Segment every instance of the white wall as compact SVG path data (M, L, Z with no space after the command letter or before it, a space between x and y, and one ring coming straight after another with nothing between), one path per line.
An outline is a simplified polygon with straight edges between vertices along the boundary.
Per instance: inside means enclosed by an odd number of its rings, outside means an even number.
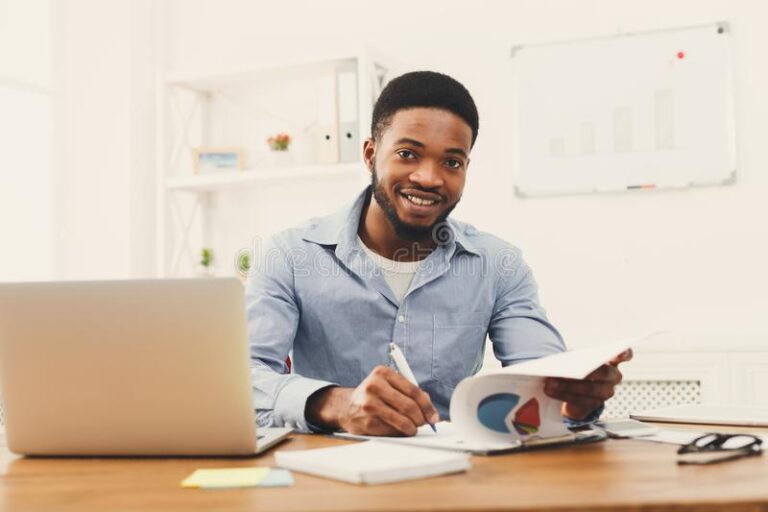
M154 268L154 97L155 86L154 3L150 0L65 0L58 4L57 52L58 58L57 98L59 106L58 130L60 147L60 221L61 231L59 277L67 279L125 278L152 275Z
M169 5L169 65L178 69L233 65L277 52L293 55L346 41L364 41L396 58L400 70L431 69L446 72L463 82L473 94L480 110L480 137L473 153L464 200L454 215L522 246L540 281L544 304L566 337L574 341L614 336L663 325L681 329L681 338L710 343L768 343L768 330L762 324L768 305L768 273L762 267L768 259L768 230L764 197L768 192L768 157L763 140L768 132L768 64L764 57L768 34L764 29L768 5L759 1L635 1L597 0L572 2L523 0L473 3L455 0L408 2L298 1L286 10L281 4L233 0L205 1L175 0ZM636 30L672 27L727 19L733 26L739 146L738 183L727 187L522 200L513 196L510 169L514 152L509 114L509 47L516 44ZM254 222L253 233L270 231L270 224ZM328 194L327 203L335 205L348 198ZM297 205L309 193L296 187ZM269 201L269 194L261 194L260 201Z
M53 66L53 45L52 41L53 11L50 0L0 1L0 163L0 231L2 238L0 245L0 281L50 280L55 276L56 260L56 226L55 209L56 179L54 135Z
M764 29L768 5L758 0L649 0L641 3L627 0L527 0L472 2L454 0L369 2L330 0L281 3L244 0L169 0L167 12L167 64L177 70L229 67L279 55L297 56L319 48L366 42L395 59L397 72L427 68L449 73L464 83L473 94L480 110L480 137L473 152L465 196L455 215L522 246L540 281L543 301L555 322L571 342L634 333L648 327L667 326L681 328L679 339L712 344L767 344L768 334L762 320L768 310L768 273L762 267L768 256L765 196L768 191L768 156L764 142L768 129L768 65L764 57L768 34ZM733 25L739 154L738 182L728 187L522 200L512 194L511 164L514 154L508 90L510 81L509 50L512 45L634 30L653 29L725 20ZM69 119L65 160L67 168L67 275L136 275L152 265L151 218L136 215L153 201L148 180L131 181L137 168L149 173L150 142L134 143L138 134L152 129L151 118L135 115L129 104L147 104L148 73L130 72L145 40L136 35L147 11L131 14L127 0L69 0L66 22L68 51L66 109ZM274 191L267 189L236 200L254 205L255 211L238 219L254 235L269 233L289 222L334 208L351 198L348 186L338 193L330 185L322 191L284 185Z

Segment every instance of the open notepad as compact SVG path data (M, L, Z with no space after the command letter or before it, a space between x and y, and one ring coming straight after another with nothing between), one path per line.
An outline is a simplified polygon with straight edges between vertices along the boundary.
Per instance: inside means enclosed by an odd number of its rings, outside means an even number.
M278 465L283 468L327 478L331 478L358 484L380 484L434 476L465 471L470 467L470 460L467 454L396 445L374 441L310 450L281 450L276 452L275 459Z
M561 412L562 402L552 399L544 393L544 378L551 377L582 379L627 349L662 333L655 333L633 339L612 342L560 353L467 378L460 382L451 397L450 412L452 423L439 423L435 434L427 427L420 428L416 436L409 438L398 437L376 438L382 441L483 454L521 450L559 444L595 441L604 439L605 435L596 431L572 432L565 426ZM366 439L366 437L341 433L335 435L352 439Z
M333 436L356 440L375 440L385 443L393 443L403 445L471 453L477 455L486 455L511 452L567 443L579 443L599 441L607 438L604 434L595 430L588 430L581 432L570 432L561 436L526 440L515 439L507 441L489 440L464 437L451 422L440 422L436 425L437 433L433 432L427 424L419 428L415 437L380 437L357 435L345 433L337 433Z

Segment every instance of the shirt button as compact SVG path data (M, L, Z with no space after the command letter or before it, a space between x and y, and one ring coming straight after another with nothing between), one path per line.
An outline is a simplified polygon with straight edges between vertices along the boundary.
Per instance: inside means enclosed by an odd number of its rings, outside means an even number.
M401 315L399 316L398 317L398 322L403 323L405 322L405 316Z

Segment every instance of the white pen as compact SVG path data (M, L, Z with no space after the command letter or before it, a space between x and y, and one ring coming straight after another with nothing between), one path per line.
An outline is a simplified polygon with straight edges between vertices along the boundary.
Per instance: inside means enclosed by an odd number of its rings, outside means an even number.
M395 365L399 373L415 386L419 387L418 383L403 353L395 343L390 343L390 349L389 354ZM428 423L432 430L436 433L435 425L428 421Z

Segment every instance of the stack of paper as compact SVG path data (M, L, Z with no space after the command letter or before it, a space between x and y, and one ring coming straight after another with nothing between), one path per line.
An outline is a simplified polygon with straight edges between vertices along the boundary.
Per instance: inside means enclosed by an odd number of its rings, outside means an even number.
M369 441L356 444L310 450L294 451L279 450L275 456L276 462L281 467L318 476L361 484L380 484L428 477L466 471L470 466L469 454L399 445L374 441Z

